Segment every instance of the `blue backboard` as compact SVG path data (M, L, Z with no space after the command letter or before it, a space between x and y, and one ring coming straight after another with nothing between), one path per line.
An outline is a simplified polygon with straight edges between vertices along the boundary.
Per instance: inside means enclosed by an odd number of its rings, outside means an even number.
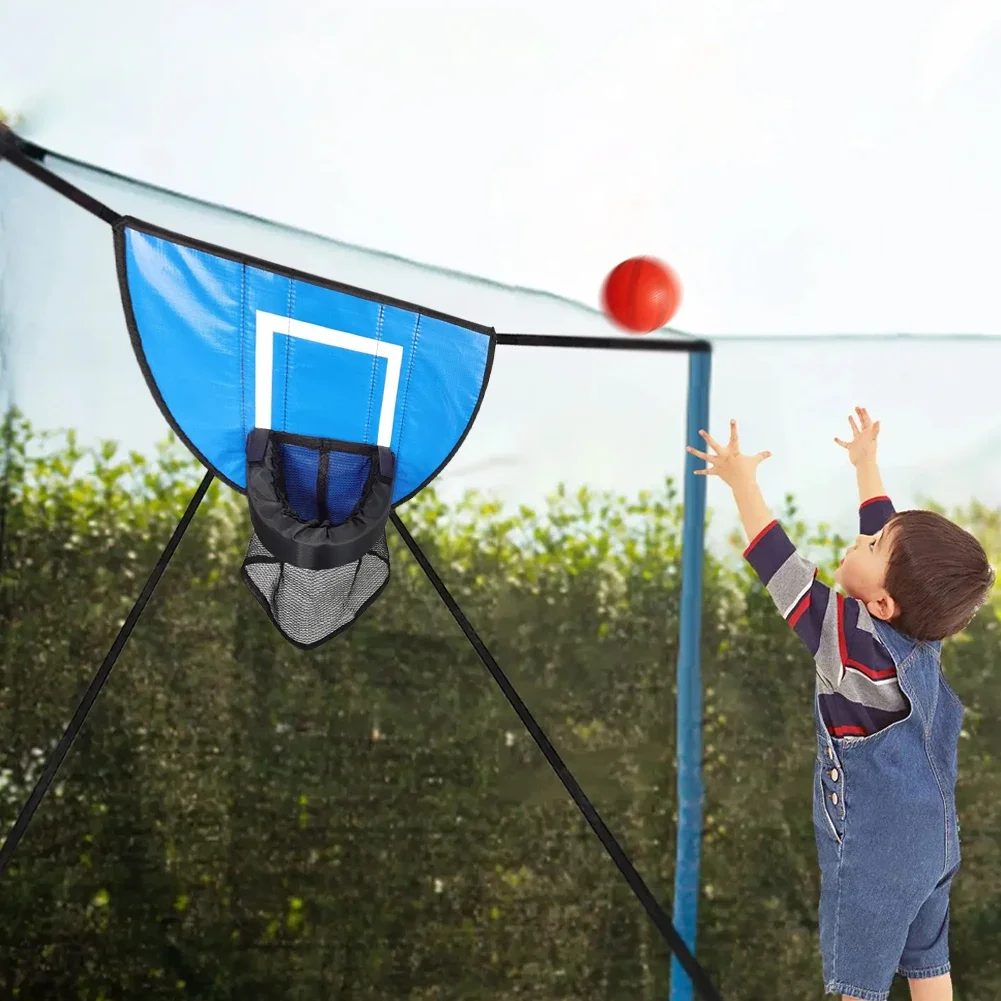
M407 499L433 479L455 453L472 424L486 388L493 357L494 335L492 329L204 244L127 218L115 227L120 284L133 345L155 399L176 433L211 471L239 491L246 488L246 437L254 427L390 447L397 460L394 504Z

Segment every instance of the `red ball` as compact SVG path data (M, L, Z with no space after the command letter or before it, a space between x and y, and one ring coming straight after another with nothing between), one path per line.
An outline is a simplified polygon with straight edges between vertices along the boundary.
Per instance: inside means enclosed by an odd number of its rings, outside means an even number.
M614 322L632 333L647 333L666 325L678 310L683 295L679 277L673 269L663 262L651 257L636 257L624 261L612 270L602 287L602 307Z

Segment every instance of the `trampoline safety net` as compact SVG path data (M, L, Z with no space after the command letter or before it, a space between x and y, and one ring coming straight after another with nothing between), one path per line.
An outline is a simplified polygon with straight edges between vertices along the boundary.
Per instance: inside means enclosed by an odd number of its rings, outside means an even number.
M413 265L366 284L342 247L196 208L177 197L71 165L2 131L0 169L20 187L16 212L49 218L71 247L99 246L96 226L112 228L115 258L83 252L49 280L69 283L88 273L103 329L113 302L121 330L94 336L89 380L113 379L116 394L86 389L87 406L114 408L124 463L96 435L29 469L37 429L14 408L6 423L4 599L7 620L5 698L34 708L17 725L33 749L15 748L3 773L7 835L0 852L5 892L3 983L78 995L279 996L291 978L304 997L618 997L720 995L693 953L701 823L698 740L673 747L673 729L698 736L699 597L705 493L688 466L683 507L655 457L637 467L608 448L610 492L556 493L546 510L523 509L514 523L473 493L456 500L468 471L447 475L469 440L502 448L515 423L509 395L544 391L554 399L553 425L533 476L552 478L573 450L556 405L560 393L619 382L647 402L687 396L679 358L688 358L688 432L707 421L709 344L667 331L642 340L618 334L600 315L545 296L483 284L469 320L456 305L463 279ZM72 648L26 624L32 546L46 547L55 511L73 528L48 560L50 599L73 579L89 598L57 602ZM142 423L162 434L165 423L190 459L128 438ZM33 691L27 664L51 663L51 690ZM12 271L14 297L30 285L31 248ZM653 486L631 505L618 490ZM607 535L589 535L597 504ZM686 795L664 798L675 780Z

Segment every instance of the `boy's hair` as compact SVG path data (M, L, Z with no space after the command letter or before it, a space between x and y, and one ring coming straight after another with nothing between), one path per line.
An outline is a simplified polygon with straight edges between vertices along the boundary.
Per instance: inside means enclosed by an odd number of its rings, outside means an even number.
M886 527L890 545L885 587L901 611L892 623L899 631L918 640L937 641L959 633L968 625L987 598L994 584L995 575L983 547L974 536L937 513L913 509L893 515Z

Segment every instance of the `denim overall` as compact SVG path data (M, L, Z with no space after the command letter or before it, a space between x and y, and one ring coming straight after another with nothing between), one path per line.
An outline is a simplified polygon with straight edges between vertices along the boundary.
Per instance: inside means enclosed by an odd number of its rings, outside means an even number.
M960 862L959 830L955 806L958 743L964 708L940 672L940 643L918 642L875 620L876 635L894 659L901 688L911 707L908 717L871 736L834 738L827 732L815 701L818 752L815 770L813 813L821 875L820 934L825 990L869 1001L886 1001L895 972L911 978L939 976L949 971L948 944L949 891Z

